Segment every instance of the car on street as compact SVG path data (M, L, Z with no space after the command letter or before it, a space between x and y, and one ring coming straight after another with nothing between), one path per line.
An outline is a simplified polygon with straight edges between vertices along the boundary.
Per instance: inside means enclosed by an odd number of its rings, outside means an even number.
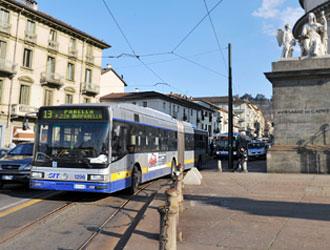
M254 159L266 159L267 152L267 148L266 143L265 143L261 141L250 141L252 142L248 143L248 158L249 160Z
M14 148L9 151L0 161L0 188L7 183L19 183L28 184L30 177L30 173L32 162L33 149L34 143L23 143L18 145Z

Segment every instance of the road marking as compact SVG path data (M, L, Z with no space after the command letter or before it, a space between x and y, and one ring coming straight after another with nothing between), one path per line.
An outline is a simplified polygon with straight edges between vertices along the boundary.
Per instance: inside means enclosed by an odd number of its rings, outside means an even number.
M52 197L58 194L63 193L61 192L52 192L34 199L25 199L22 201L17 202L9 205L10 206L3 207L0 212L0 218L2 218L18 211L36 204L41 202L48 198Z

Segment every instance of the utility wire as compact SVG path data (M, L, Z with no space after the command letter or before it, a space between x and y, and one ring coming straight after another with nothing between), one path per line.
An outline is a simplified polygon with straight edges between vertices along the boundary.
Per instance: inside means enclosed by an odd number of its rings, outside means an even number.
M183 38L174 48L171 52L175 52L185 41L199 26L209 15L211 13L225 0L219 0L216 5L211 8L206 15L204 15L200 21L186 34Z
M133 54L132 57L134 57L135 56L138 61L149 71L156 77L160 80L163 81L164 81L153 69L146 65L136 53L124 32L119 23L116 19L109 6L106 1L107 0L102 0L109 14L110 15L117 26L117 27L124 38L127 44L131 50ZM125 55L123 53L122 56L124 56ZM126 57L128 55L126 54L125 54Z
M227 78L227 76L214 70L214 69L208 67L197 62L185 57L173 52L173 56L174 55L186 61L191 63L204 69L205 70L212 72L215 74L216 74L225 78Z
M102 0L109 14L112 18L115 23L121 34L125 40L127 44L133 53L135 56L136 54L132 46L127 37L123 31L121 27L112 12L109 6L105 0Z
M222 48L219 38L219 37L216 31L215 26L214 24L211 16L210 13L208 6L206 2L206 0L202 0L204 1L204 3L207 13L212 28L217 44L217 45L221 54L223 62L224 62L225 67L227 67L226 59L225 58Z

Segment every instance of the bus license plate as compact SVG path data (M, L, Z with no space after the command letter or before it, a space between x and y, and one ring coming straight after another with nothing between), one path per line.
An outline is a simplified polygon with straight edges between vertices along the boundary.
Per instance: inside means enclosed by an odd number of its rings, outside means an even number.
M74 188L77 189L85 189L86 187L86 185L80 184L74 184Z

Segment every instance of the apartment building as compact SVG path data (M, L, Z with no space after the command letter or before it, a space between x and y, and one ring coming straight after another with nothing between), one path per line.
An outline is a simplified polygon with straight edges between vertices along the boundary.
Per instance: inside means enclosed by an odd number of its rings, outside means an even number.
M102 50L111 46L104 42L38 10L37 2L30 0L22 1L2 0L0 4L0 139L0 146L19 141L29 140L33 138L33 127L30 134L21 130L23 116L28 116L32 122L35 118L35 113L41 105L56 105L68 103L94 102L100 90L100 84L102 57Z

